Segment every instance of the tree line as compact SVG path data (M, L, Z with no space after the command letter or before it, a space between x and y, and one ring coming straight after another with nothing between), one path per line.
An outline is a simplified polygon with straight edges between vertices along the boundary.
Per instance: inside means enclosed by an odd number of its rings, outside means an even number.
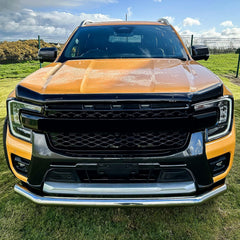
M0 63L13 63L22 62L26 61L37 60L38 50L38 40L20 40L13 42L3 41L5 42L0 42ZM41 47L58 47L59 50L61 50L62 45L51 43L47 43L42 40L41 41Z

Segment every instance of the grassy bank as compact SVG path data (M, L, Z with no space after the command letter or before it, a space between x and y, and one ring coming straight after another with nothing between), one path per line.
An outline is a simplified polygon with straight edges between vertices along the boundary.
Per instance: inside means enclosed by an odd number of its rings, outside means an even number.
M0 239L66 239L79 239L100 240L107 239L111 240L116 239L148 239L240 239L240 176L239 172L240 166L239 159L240 151L239 142L240 138L238 137L238 143L236 152L234 165L227 180L228 186L228 190L225 194L210 201L202 206L188 207L160 208L131 208L127 209L121 208L84 208L62 207L49 207L37 205L18 195L13 191L13 187L17 180L10 172L6 165L2 148L0 148ZM236 69L237 61L237 55L230 54L211 56L208 62L201 62L222 78L224 82L231 90L234 94L235 98L235 111L237 131L237 137L240 133L240 87L232 83L229 78L233 77ZM4 118L6 114L5 109L5 100L8 94L19 80L39 67L36 63L22 63L20 64L0 65L0 144L2 147L2 127Z

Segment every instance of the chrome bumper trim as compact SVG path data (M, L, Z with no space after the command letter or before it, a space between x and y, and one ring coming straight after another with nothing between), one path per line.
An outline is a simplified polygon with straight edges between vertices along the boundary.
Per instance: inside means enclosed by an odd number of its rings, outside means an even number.
M115 184L106 183L102 184L98 183L62 183L52 182L46 181L43 186L43 192L50 194L56 194L79 195L128 195L149 195L172 194L188 194L196 192L195 183L192 181L185 182L161 183L113 183Z
M16 192L25 197L36 203L44 205L55 205L70 206L107 207L123 207L130 206L137 207L144 206L148 207L167 206L190 205L200 204L217 195L224 192L227 188L225 184L199 196L192 196L170 197L166 197L136 198L90 198L64 197L44 196L40 196L33 193L24 187L17 184L14 188Z

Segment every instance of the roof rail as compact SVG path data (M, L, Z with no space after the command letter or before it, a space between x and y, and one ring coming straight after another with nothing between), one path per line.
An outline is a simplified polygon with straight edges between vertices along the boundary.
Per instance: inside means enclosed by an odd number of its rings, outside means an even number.
M170 25L169 21L168 20L164 18L161 18L157 21L160 23L162 23L166 25Z
M93 23L93 21L89 20L83 20L80 25L80 27L87 25L89 23Z

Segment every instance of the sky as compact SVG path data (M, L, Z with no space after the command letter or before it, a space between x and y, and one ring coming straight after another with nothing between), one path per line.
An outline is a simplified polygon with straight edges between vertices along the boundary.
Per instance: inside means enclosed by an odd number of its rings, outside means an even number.
M11 41L21 39L36 39L38 35L47 41L65 42L73 30L85 19L97 21L124 20L127 12L129 21L141 20L148 21L157 21L159 18L166 17L181 35L193 35L201 38L208 37L212 37L221 39L226 37L233 38L240 38L240 0L182 0L108 0L36 0L0 0L0 41L8 40Z

